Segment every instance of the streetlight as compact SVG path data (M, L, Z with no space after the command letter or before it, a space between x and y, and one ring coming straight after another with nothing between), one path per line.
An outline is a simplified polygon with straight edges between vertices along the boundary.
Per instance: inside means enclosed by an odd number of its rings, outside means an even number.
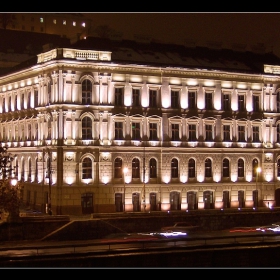
M128 171L128 169L126 166L123 170L124 176L124 191L123 206L123 210L125 213L125 178Z

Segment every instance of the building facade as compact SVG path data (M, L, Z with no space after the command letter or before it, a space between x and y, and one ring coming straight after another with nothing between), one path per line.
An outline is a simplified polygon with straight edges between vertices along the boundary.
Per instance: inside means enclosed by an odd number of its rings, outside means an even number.
M263 72L217 70L212 67L206 68L167 66L144 63L115 62L113 51L70 48L57 48L37 55L37 64L0 76L0 134L1 144L8 147L10 153L15 154L14 169L11 175L24 183L23 202L29 207L45 211L47 205L54 214L69 214L80 215L89 213L155 211L238 208L249 207L267 207L280 206L280 151L280 65L262 64Z

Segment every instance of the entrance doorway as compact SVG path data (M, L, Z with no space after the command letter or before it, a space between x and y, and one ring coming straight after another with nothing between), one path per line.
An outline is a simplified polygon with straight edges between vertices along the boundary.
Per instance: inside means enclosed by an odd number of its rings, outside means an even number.
M141 211L140 198L140 194L138 193L133 193L132 195L133 211L133 212L137 212Z
M156 211L157 209L156 194L157 193L150 193L150 211Z
M258 190L253 190L253 207L257 208L258 206Z
M197 209L197 196L196 192L192 191L188 191L190 192L187 192L187 196L188 210L193 210Z
M229 191L225 190L227 191L223 191L223 208L230 208L230 195Z
M123 207L123 194L121 193L115 193L115 202L116 212L122 212L124 210Z
M93 203L93 193L85 193L81 195L81 202L82 210L82 214L90 214L94 212Z
M203 193L204 209L214 209L214 205L213 200L214 202L213 196L213 192L211 191L204 191Z
M245 195L243 190L239 190L238 192L238 196L239 208L241 208L245 207Z
M175 191L174 191L170 193L170 210L181 210L180 199L180 193Z

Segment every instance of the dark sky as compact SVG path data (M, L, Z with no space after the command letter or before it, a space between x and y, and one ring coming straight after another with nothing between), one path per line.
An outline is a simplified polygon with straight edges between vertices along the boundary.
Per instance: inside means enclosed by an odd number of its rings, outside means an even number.
M233 43L244 44L250 49L252 45L266 46L266 51L272 51L280 57L280 34L279 30L280 24L280 13L186 13L109 13L101 12L87 14L93 21L94 26L102 25L106 25L115 30L123 33L123 38L129 39L133 39L134 34L149 36L160 41L175 43L194 42L198 45L204 45L209 41L222 43L222 47L231 46Z

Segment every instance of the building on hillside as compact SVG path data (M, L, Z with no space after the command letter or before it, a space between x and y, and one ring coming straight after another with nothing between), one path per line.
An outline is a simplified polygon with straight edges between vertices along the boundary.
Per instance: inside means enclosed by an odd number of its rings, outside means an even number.
M267 207L280 206L280 89L280 59L271 53L236 52L231 50L216 50L198 47L190 48L175 45L143 44L129 41L115 42L93 38L75 43L71 48L56 48L38 55L37 63L25 64L0 76L0 133L1 145L9 147L9 152L15 154L14 171L11 175L24 183L23 201L28 207L45 211L46 204L54 214L71 214L80 215L89 213L154 211Z
M81 13L7 13L0 15L0 28L3 28L7 30L21 31L28 32L33 32L37 34L55 34L61 36L61 37L70 39L74 42L88 36L88 32L91 30L92 20L86 17Z

